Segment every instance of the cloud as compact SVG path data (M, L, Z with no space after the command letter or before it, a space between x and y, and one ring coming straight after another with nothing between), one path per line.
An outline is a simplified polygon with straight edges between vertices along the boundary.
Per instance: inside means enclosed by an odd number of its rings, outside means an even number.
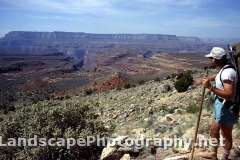
M202 3L202 1L198 0L136 0L136 1L145 3L149 3L162 5L169 6L193 6L198 5Z
M133 0L129 1L123 0L60 0L5 0L0 0L0 3L2 7L6 6L10 8L22 10L28 10L55 13L81 14L107 15L123 14L127 12L131 13L138 12L146 10L150 11L150 10L154 11L162 8L173 7L197 7L203 3L203 1L199 0ZM205 2L211 0L205 0Z
M111 1L109 0L60 0L62 1L56 0L39 0L35 1L31 0L13 0L9 1L5 0L0 0L0 4L5 4L0 7L1 8L8 8L16 10L31 11L35 11L52 13L79 14L93 14L97 15L102 14L113 14L114 12L113 8L111 5Z
M214 0L211 0L179 0L133 0L130 2L133 2L139 6L148 7L152 7L152 9L167 8L183 8L192 9L197 8L203 5L212 1Z

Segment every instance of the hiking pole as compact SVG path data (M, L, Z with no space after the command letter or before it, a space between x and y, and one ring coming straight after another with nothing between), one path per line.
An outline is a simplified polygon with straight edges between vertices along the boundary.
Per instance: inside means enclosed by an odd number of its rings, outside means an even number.
M201 117L203 105L203 103L205 96L205 92L206 88L204 87L203 86L201 100L199 113L196 127L195 131L194 140L191 152L191 156L190 160L193 160L195 148L195 143L196 145L198 131ZM207 76L208 74L208 70L207 68L206 75Z

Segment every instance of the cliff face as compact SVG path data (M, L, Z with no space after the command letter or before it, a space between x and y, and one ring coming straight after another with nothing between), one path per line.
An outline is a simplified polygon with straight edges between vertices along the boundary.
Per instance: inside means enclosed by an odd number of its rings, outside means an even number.
M54 32L20 32L14 31L16 32L11 32L5 35L5 37L1 39L0 44L0 53L11 54L50 54L58 52L63 52L65 53L69 52L73 52L74 50L78 50L82 48L82 46L77 44L80 43L81 38L79 38L81 34L68 33Z
M114 41L137 41L141 40L145 41L150 40L176 40L178 36L174 35L170 35L154 34L97 34L78 32L34 32L16 31L12 31L14 32L9 32L4 38L4 39L11 40L13 39L26 40L26 39L35 41L38 40L53 40L58 42L62 42L67 41L65 42L74 41L88 40L95 41L101 40Z
M121 45L129 45L126 47L132 48L136 48L146 46L151 49L168 51L175 51L184 50L186 51L190 49L191 51L194 49L200 51L204 50L203 47L203 42L201 42L199 38L195 37L179 37L175 35L151 34L95 34L79 32L76 33L72 32L31 32L17 31L13 31L5 35L0 41L0 54L51 54L61 52L65 53L70 52L74 52L78 50L83 50L89 47L94 50L98 47L103 47L110 44Z

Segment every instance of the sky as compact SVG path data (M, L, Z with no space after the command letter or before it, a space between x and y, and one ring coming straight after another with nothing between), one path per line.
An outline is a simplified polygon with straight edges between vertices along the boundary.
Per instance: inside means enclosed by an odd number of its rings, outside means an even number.
M139 34L143 33L148 34L168 34L182 36L191 36L219 38L240 38L240 0L0 0L0 37L10 31L58 31L75 32L98 33L124 33Z

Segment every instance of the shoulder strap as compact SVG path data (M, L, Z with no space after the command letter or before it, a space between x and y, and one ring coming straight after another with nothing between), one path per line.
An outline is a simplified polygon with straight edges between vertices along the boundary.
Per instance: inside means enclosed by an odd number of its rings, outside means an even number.
M224 86L222 79L222 75L221 77L223 70L230 68L234 69L235 70L236 70L234 66L232 64L228 64L224 66L220 73L220 80L223 87L224 87Z

